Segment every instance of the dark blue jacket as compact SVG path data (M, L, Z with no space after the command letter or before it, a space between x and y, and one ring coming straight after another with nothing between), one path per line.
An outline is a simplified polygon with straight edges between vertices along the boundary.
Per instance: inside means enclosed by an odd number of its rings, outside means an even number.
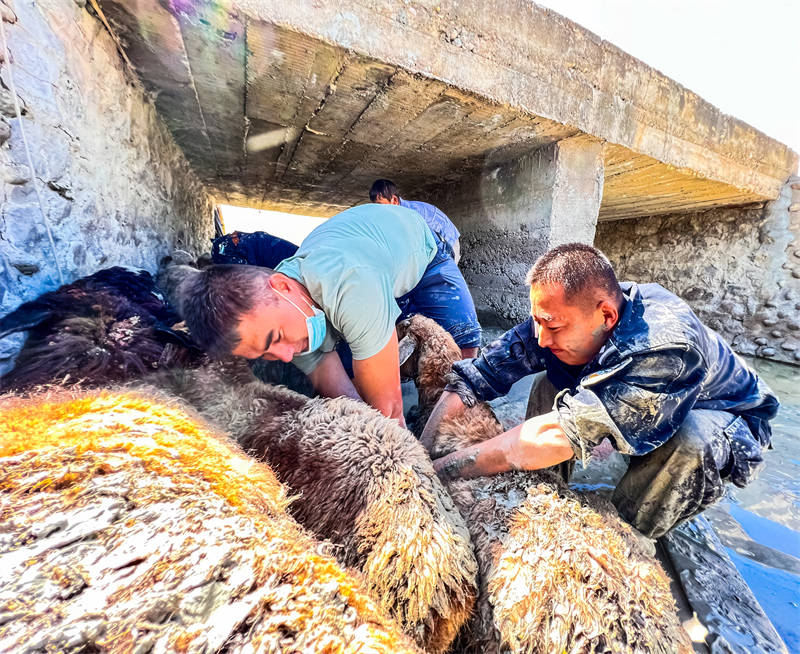
M643 455L660 446L676 432L692 409L724 410L742 418L745 424L728 434L741 478L749 477L747 456L760 459L761 449L769 445L772 432L768 421L777 413L779 402L767 385L752 372L717 333L703 325L686 303L657 284L622 283L625 301L619 322L599 354L576 374L546 349L539 346L533 332L532 318L513 328L485 348L479 359L459 361L452 368L461 380L448 388L472 393L478 400L490 400L507 393L512 384L524 376L544 370L559 392L555 404L561 426L579 456L584 456L605 437L609 437L617 450L625 454Z
M298 245L262 231L257 231L252 233L236 232L212 239L212 261L216 264L242 264L260 266L274 269L280 262L294 255L298 249Z

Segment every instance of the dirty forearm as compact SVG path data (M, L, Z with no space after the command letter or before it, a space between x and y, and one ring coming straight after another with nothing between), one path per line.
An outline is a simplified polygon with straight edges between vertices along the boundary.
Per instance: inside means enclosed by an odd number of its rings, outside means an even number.
M446 480L458 477L466 478L496 474L512 470L534 470L552 466L572 458L573 452L569 441L559 426L556 413L551 413L535 417L493 438L434 461L434 468L442 480Z
M514 443L518 438L521 425L511 430L488 440L452 453L434 461L434 468L442 481L458 478L470 478L480 476L497 474L513 469L508 456L513 449Z

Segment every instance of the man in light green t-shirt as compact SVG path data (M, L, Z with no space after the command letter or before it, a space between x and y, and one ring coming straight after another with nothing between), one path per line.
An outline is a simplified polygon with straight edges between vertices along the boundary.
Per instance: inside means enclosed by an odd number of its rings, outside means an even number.
M184 316L194 338L211 354L232 354L249 358L291 361L307 374L319 395L330 397L343 395L362 399L380 411L404 424L403 419L395 322L401 312L395 300L413 290L438 252L435 238L419 213L399 206L370 204L354 207L331 218L310 233L294 256L281 262L275 270L250 266L224 265L207 267L188 280L182 288ZM349 379L334 348L340 337L348 343L353 355L353 382Z

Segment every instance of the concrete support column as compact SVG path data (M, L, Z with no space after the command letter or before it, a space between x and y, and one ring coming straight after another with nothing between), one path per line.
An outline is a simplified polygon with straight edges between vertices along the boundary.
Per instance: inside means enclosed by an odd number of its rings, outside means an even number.
M570 242L593 243L603 190L604 176L603 143L597 140L584 137L574 137L556 143L546 149L553 152L551 165L553 180L550 196L549 237L548 247Z
M510 324L524 319L529 313L528 293L524 283L525 274L535 260L550 247L569 242L593 243L602 194L604 177L603 142L586 136L576 136L549 145L510 162L487 167L478 177L454 189L448 189L432 200L448 214L462 232L460 267L472 291L481 320L487 323Z

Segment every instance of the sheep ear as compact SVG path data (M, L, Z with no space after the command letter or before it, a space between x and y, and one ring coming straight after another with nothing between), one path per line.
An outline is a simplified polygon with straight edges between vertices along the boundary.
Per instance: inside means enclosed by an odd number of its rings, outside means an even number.
M399 365L403 365L413 353L416 348L416 341L408 335L406 335L398 342L399 358Z

